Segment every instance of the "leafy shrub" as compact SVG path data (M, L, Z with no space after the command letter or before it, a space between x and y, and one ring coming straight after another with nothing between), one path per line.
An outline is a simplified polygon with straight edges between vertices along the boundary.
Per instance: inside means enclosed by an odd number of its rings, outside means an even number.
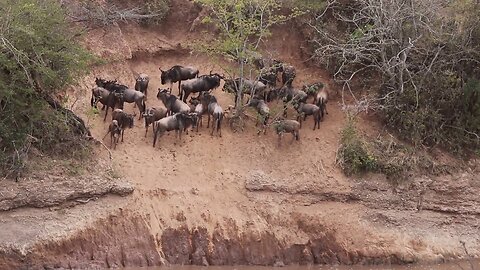
M377 170L378 164L376 158L369 152L366 144L358 134L355 124L355 117L349 114L347 117L347 122L341 134L341 145L338 152L337 158L337 162L342 168L344 172L348 176L364 172L375 171Z
M34 146L45 153L73 155L77 150L82 149L85 145L72 123L78 121L67 114L59 111L47 103L53 101L52 97L61 89L74 81L75 76L86 70L91 57L73 38L77 35L65 19L65 13L57 0L0 0L0 11L4 16L0 16L0 24L4 26L0 30L0 98L0 172L11 171L18 171L24 164L22 160L26 158L30 147Z

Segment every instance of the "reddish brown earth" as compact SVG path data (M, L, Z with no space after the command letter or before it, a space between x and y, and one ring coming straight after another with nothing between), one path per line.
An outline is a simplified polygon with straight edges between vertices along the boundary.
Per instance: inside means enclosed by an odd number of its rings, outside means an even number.
M234 133L225 125L222 138L210 136L205 126L198 133L190 132L179 140L174 133L163 136L156 148L152 147L151 131L144 137L143 122L137 121L134 128L125 132L125 141L112 150L113 161L109 161L107 152L100 144L95 152L100 168L113 167L114 173L97 174L93 169L75 177L52 171L0 189L0 208L5 212L0 212L0 268L30 267L35 268L51 267L80 268L177 264L217 265L226 264L280 265L285 264L342 264L436 262L466 257L462 241L471 255L479 256L480 168L473 163L466 172L435 176L413 176L395 188L381 175L346 178L334 162L344 118L339 98L335 97L329 103L329 113L318 131L312 131L313 122L310 118L301 131L299 142L290 143L290 136L285 136L282 146L278 146L273 129L258 137L253 122L247 122L246 131ZM103 113L93 115L89 103L95 77L115 79L130 86L134 84L133 72L144 72L151 76L147 106L163 106L156 98L156 90L160 85L158 67L165 69L175 64L194 65L207 74L210 70L221 73L230 64L190 51L187 47L198 34L189 30L199 10L187 1L173 1L176 8L163 25L150 28L128 25L91 30L87 36L86 47L111 62L95 69L76 86L69 90L68 97L73 110L84 118L95 137L101 139L106 132L108 123L103 122ZM297 69L296 86L320 80L333 85L324 71L306 64L302 53L305 42L297 25L277 27L265 47L274 55L295 65ZM219 89L213 91L224 108L233 103L233 98ZM365 120L359 125L368 135L380 132L378 124ZM36 178L47 182L36 189L29 188ZM135 112L133 105L127 104L126 111ZM178 17L189 22L185 25L178 23ZM280 106L272 104L272 111L278 111Z

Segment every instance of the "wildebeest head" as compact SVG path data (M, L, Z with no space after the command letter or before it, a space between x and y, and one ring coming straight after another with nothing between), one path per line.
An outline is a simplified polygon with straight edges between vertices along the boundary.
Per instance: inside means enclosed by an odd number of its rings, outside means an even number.
M100 87L105 88L105 86L107 83L108 82L104 79L98 78L96 76L95 81L96 85Z
M140 74L136 77L136 81L139 82L148 82L149 80L149 79L148 75L147 75L143 73L141 74Z
M158 88L157 99L162 100L166 100L167 96L168 98L169 93L168 89L164 89Z
M198 105L200 103L200 99L197 97L191 97L189 101L189 103L193 105L194 106Z
M177 75L177 71L173 69L170 69L165 71L160 68L159 69L161 72L161 82L162 84L166 84L172 82L175 78Z

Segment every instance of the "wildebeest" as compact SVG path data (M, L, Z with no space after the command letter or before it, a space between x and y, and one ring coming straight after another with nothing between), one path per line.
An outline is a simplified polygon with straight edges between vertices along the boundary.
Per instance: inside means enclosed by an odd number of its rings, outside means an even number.
M107 89L107 90L119 93L123 93L125 89L128 89L128 86L120 84L115 80L107 80L99 78L96 78L95 81L96 85L103 88Z
M133 128L135 115L129 114L125 112L121 109L115 109L112 113L112 120L117 120L118 124L122 131L121 134L122 138L121 142L123 142L124 132L126 128Z
M149 83L149 77L147 74L143 73L141 73L134 79L136 80L135 87L134 87L136 91L142 92L145 96L147 100L148 85Z
M192 93L199 93L209 91L216 88L220 85L220 81L224 77L216 73L212 74L210 71L210 75L203 75L197 78L192 79L184 81L181 87L180 96L179 98L185 103L188 97Z
M166 108L167 110L167 115L170 115L176 113L182 112L187 113L190 111L190 107L187 104L180 100L175 96L170 94L168 90L166 89L162 89L158 88L157 99L161 100Z
M253 96L264 100L267 86L263 83L259 81L254 81L246 79L243 79L243 85L242 94L247 94L253 97ZM240 88L241 78L237 78L235 79L225 79L225 83L222 90L229 93L233 93L235 96L235 107L239 98L237 90Z
M224 112L222 108L218 103L216 97L207 93L201 96L201 100L202 106L203 106L207 107L208 113L207 129L209 126L210 120L210 116L212 116L213 120L211 135L213 135L215 129L220 138L222 136L221 131L221 124L223 119L224 113Z
M247 106L255 108L258 114L261 119L262 126L264 134L266 133L266 128L270 114L270 111L268 106L263 99L252 98L247 104ZM257 123L255 124L258 124L258 120L257 118Z
M320 125L320 122L322 117L321 110L317 105L313 104L309 104L301 102L297 102L299 103L294 103L293 105L295 109L298 113L297 119L300 123L300 128L302 125L302 121L305 121L307 116L312 115L314 120L314 126L313 130L318 127L319 129Z
M181 81L183 80L187 80L192 79L198 77L199 71L197 68L191 67L184 67L179 65L175 65L168 70L164 71L160 68L159 69L161 72L161 83L164 84L170 83L170 94L171 92L173 83L178 82L179 84L178 83L179 97L181 94Z
M326 87L324 87L319 91L315 97L314 102L321 110L321 115L322 121L325 114L329 114L328 113L326 106L328 102L329 94L329 93Z
M148 129L150 124L154 123L154 122L166 117L167 110L164 108L157 108L153 107L147 109L143 116L145 120L145 138L147 135Z
M154 135L153 146L154 148L158 137L162 136L164 132L169 131L175 130L176 134L178 134L181 140L181 134L184 130L190 126L195 127L197 121L195 113L176 113L176 114L166 117L154 122Z
M102 111L106 107L107 107L105 111L104 121L105 121L108 114L108 109L111 108L113 113L113 111L116 107L121 108L123 108L123 95L122 93L112 92L107 90L107 89L100 87L97 86L92 89L91 106L95 108L97 107L97 103L99 102L103 104Z
M283 133L292 133L293 136L292 141L292 143L294 139L298 141L299 139L299 134L300 124L298 121L292 120L287 120L281 119L274 122L273 125L278 135L278 145L280 146Z
M278 79L278 74L282 72L283 70L283 64L279 61L274 59L270 66L263 67L260 71L259 77L259 81L270 87L275 87Z
M119 125L117 120L112 120L112 123L110 124L107 132L103 138L104 139L109 133L110 135L110 149L112 146L112 142L114 145L114 149L115 149L118 142L119 137L121 133L121 129Z
M201 100L197 97L191 97L189 103L194 106L194 111L197 115L197 118L196 129L198 133L199 126L203 126L203 115L206 113L208 113L208 107L204 106L201 102Z
M283 85L292 86L292 83L296 76L296 70L294 66L288 65L285 64L284 66L283 64L282 80Z
M284 114L283 112L284 117L287 117L287 104L290 103L304 102L305 104L308 97L306 93L304 91L293 88L291 85L284 85L283 87L276 89L273 90L269 92L267 98L267 102L269 102L279 98L281 98L284 104Z
M105 85L104 83L106 89L112 91L121 92L123 95L123 101L129 103L134 103L135 106L138 106L140 112L139 117L140 120L146 108L145 99L146 97L144 93L131 89L124 85L119 84L115 81L106 81Z

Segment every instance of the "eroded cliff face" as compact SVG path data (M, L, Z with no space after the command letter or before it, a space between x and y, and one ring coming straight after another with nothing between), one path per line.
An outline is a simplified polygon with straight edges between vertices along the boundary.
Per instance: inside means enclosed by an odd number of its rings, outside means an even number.
M466 257L462 240L471 255L479 256L480 166L473 162L466 170L438 176L414 176L395 187L381 175L368 175L358 178L346 178L334 164L335 156L344 119L341 109L334 98L329 104L329 112L319 131L312 131L313 124L308 121L301 131L301 140L291 144L287 135L282 146L278 148L276 135L271 130L264 136L257 136L253 123L242 133L233 133L226 127L222 138L211 137L205 127L198 133L191 132L178 141L173 134L162 137L157 148L152 148L151 134L144 138L143 123L135 121L135 128L125 131L125 141L114 151L111 165L106 151L100 145L96 154L103 172L112 165L120 178L93 170L75 177L59 173L41 174L17 184L12 182L0 189L0 221L0 268L27 268L40 269L52 267L81 268L178 264L212 265L249 264L255 265L400 263L441 261ZM94 116L89 112L89 100L95 77L114 79L133 86L133 72L144 72L152 76L147 106L162 106L155 96L160 85L158 67L165 69L175 64L194 65L203 73L223 71L222 66L232 64L190 52L187 45L200 34L195 31L199 8L188 1L173 1L172 12L161 26L146 28L131 24L94 29L88 33L85 46L111 63L94 69L78 86L68 92L75 112L83 116L95 137L102 138L106 131L103 114ZM296 86L321 80L332 84L324 71L303 63L301 49L306 43L293 23L275 29L268 48L281 59L296 65L297 71ZM219 89L214 91L223 107L233 103L233 98ZM369 122L361 122L361 127L370 129ZM126 111L136 111L131 104L127 104ZM180 17L185 19L181 25L178 21Z

